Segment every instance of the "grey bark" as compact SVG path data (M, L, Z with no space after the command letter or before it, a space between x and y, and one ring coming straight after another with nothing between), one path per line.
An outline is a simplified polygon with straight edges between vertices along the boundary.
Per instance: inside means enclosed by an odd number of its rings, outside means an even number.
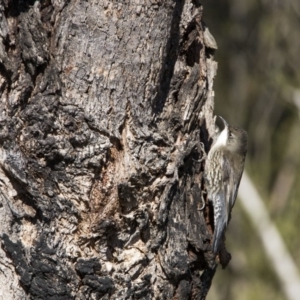
M31 1L3 0L0 6L0 89L1 95L0 112L0 176L1 220L0 281L2 286L0 294L4 299L205 299L214 273L214 258L211 253L212 209L207 202L204 210L200 209L205 198L203 182L203 170L205 155L211 145L214 134L213 105L213 81L217 66L213 59L216 44L202 20L202 6L194 1L138 1L79 1L73 0Z

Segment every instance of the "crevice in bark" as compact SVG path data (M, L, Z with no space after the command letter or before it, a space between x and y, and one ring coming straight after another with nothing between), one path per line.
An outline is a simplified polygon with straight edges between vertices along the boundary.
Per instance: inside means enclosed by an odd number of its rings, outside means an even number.
M8 3L7 7L8 9L8 16L15 17L17 17L23 13L25 13L32 8L32 7L36 1L37 0L28 0L24 1L20 0L9 0Z
M166 44L166 48L163 62L162 63L162 67L160 71L158 91L156 96L153 101L153 109L152 114L158 115L162 112L166 100L169 94L170 88L171 80L173 76L174 67L177 60L178 54L178 47L180 40L179 26L184 5L184 1L180 0L176 2L174 9L170 28L170 32L168 40Z

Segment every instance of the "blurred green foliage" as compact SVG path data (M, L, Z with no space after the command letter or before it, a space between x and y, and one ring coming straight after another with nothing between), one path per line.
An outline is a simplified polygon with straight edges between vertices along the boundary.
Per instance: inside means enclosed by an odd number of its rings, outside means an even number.
M300 224L300 147L300 34L300 0L246 0L224 0L220 1L204 0L204 19L219 46L214 58L218 63L218 73L214 83L215 95L215 113L224 117L230 124L244 127L249 133L249 144L246 168L268 208L272 219L278 228L299 269L300 269L300 242L298 228ZM227 247L234 257L226 270L218 270L208 300L228 299L249 300L286 299L255 230L237 202L227 234Z

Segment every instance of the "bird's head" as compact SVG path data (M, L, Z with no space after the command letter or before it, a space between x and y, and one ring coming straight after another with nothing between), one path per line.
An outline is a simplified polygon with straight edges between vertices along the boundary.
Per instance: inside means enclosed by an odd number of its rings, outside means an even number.
M222 130L218 136L214 146L215 147L219 148L220 147L224 147L228 149L229 151L233 152L237 152L241 154L245 153L247 149L247 132L244 130L238 127L231 126L227 123L225 119L220 116L219 116L222 121L224 125L224 129Z

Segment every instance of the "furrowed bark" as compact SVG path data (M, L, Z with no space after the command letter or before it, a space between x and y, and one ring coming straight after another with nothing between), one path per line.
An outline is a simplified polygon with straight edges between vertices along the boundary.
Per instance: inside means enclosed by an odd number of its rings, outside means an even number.
M203 192L203 169L205 157L214 136L213 102L213 82L217 66L213 59L216 44L202 20L202 6L195 1L57 1L26 2L5 0L0 7L0 83L1 99L0 132L1 152L0 171L1 221L0 280L4 287L1 293L8 299L205 299L214 273L214 259L211 252L211 235L212 209L208 204L201 210L205 196Z

